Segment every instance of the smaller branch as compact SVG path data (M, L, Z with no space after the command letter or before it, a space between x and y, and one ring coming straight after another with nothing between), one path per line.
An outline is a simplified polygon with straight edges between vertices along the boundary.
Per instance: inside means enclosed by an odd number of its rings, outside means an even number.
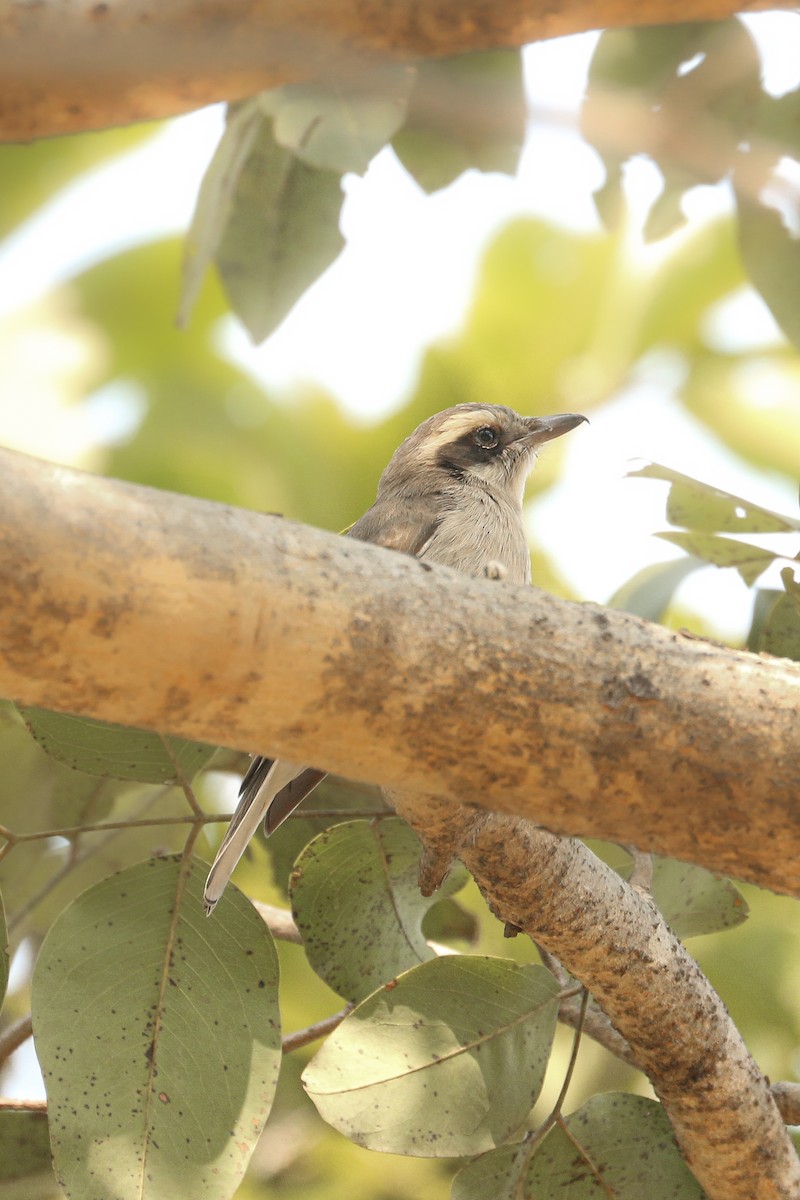
M16 1021L0 1034L0 1070L13 1053L32 1036L32 1020L31 1015L27 1014Z
M774 1099L784 1121L788 1125L800 1125L800 1083L780 1081L771 1085L771 1091Z
M653 868L653 859L650 853L640 851L635 847L629 845L626 849L633 859L633 865L628 881L631 886L636 887L649 894L652 890Z
M30 1099L26 1100L0 1098L0 1112L7 1111L41 1112L46 1114L47 1110L47 1101Z
M353 1009L354 1004L348 1004L343 1010L283 1038L282 1048L284 1055L324 1037L335 1029Z
M37 831L29 833L10 835L13 843L48 839L54 837L60 837L69 840L86 833L138 828L187 824L201 824L230 822L231 813L219 814L202 814L196 817L189 815L184 816L123 820Z

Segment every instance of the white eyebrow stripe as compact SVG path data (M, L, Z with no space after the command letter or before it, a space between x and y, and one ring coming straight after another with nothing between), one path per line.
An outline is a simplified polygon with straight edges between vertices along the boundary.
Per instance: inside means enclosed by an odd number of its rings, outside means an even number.
M448 417L439 430L427 439L423 445L425 453L433 457L441 448L454 442L465 434L472 432L485 425L495 425L498 417L490 409L486 410L474 410L465 413L457 412Z

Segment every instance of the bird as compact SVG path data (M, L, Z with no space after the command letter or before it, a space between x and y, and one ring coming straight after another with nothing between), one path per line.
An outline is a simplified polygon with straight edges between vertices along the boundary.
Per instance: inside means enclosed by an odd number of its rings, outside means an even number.
M548 416L524 416L503 405L473 402L455 405L424 420L398 447L380 478L374 505L345 532L347 536L412 555L428 563L442 564L473 576L486 576L524 585L531 582L530 554L524 526L522 508L525 485L541 445L577 427L588 418L571 412ZM208 875L204 891L204 910L209 916L220 899L234 869L262 819L268 837L327 774L298 763L255 756L241 783L238 805Z

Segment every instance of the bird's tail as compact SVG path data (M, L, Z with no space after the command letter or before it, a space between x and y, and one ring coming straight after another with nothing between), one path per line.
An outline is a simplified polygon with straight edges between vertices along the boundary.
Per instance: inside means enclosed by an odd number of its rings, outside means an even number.
M242 784L239 803L208 875L204 891L204 906L206 915L210 915L222 895L233 871L273 800L284 788L305 771L303 765L277 760L272 762L256 759L252 764Z

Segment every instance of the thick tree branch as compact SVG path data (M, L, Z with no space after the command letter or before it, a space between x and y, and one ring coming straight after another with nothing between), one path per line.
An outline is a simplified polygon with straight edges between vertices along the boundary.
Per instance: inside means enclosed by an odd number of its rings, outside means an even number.
M22 700L240 747L259 748L391 787L396 806L426 842L429 875L455 852L468 866L498 916L529 933L587 985L661 1095L687 1159L712 1200L787 1200L800 1192L800 1168L768 1088L713 990L642 891L628 885L580 845L518 819L475 812L443 796L508 809L557 828L650 846L791 890L797 886L798 823L793 808L800 758L794 726L800 689L800 667L697 643L622 614L558 601L531 590L478 581L404 557L272 518L90 476L3 451L0 458L0 692ZM781 844L780 861L767 847Z
M395 790L443 795L528 818L560 833L599 837L692 861L785 892L800 895L800 815L798 811L800 664L730 650L688 638L625 614L562 601L534 590L470 579L453 571L275 518L80 473L0 450L0 696L238 748L268 752Z
M588 988L628 1044L638 1066L646 1072L665 1107L685 1157L710 1200L794 1200L800 1193L800 1165L767 1081L750 1056L724 1005L685 948L668 928L649 895L626 883L578 841L559 838L520 819L480 814L436 796L393 794L394 805L416 830L425 845L440 853L445 845L465 863L498 918L522 930L557 957Z
M605 27L721 19L735 12L794 7L791 0L529 0L356 0L205 0L43 0L35 4L7 4L0 16L0 140L25 140L173 115L223 99L237 99L263 89L309 77L351 74L355 63L437 58L478 50L521 45L534 40Z

